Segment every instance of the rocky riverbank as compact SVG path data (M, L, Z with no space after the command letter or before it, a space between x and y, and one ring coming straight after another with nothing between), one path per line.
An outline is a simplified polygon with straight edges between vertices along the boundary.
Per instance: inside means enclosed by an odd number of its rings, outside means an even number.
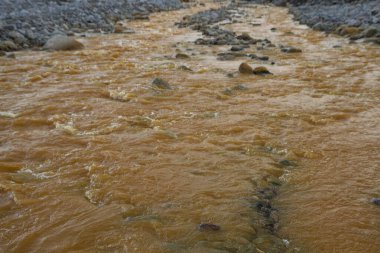
M358 40L380 44L380 0L336 0L334 1L326 0L253 0L251 2L263 4L271 3L280 6L288 6L290 11L294 16L296 20L317 30L324 31L330 33L336 33L340 35L348 37L353 41Z
M147 19L150 12L164 11L178 9L183 6L180 0L156 0L152 1L144 0L109 0L105 1L83 0L56 0L52 1L38 0L31 1L25 0L2 0L0 4L0 51L12 51L27 48L39 47L43 46L52 35L69 35L86 31L99 32L113 32L115 29L115 24L118 20L131 19Z

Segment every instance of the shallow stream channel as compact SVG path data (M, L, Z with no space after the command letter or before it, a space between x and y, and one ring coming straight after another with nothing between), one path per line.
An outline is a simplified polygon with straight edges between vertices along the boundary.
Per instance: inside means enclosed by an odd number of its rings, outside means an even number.
M89 33L77 39L85 45L84 50L62 52L18 51L15 58L0 57L0 252L68 252L241 253L245 252L270 253L294 252L313 253L380 252L380 207L370 202L380 194L380 46L350 42L344 38L315 31L294 21L286 8L250 4L226 7L222 14L204 28L195 14L212 8L219 9L221 4L208 3L181 10L151 14L150 20L125 21L124 25L130 29L128 33L102 35ZM239 66L244 62L260 72L247 75Z

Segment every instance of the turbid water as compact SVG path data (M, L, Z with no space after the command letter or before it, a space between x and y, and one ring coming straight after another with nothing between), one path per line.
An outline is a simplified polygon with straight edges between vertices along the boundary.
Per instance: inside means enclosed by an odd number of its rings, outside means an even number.
M228 50L228 46L200 46L192 42L202 35L187 28L178 28L173 25L184 16L211 7L207 6L151 15L151 21L135 21L126 23L137 33L100 36L94 35L79 40L85 44L85 50L70 52L18 52L15 59L0 58L0 251L5 252L307 252L363 252L374 253L380 251L380 208L370 203L370 199L380 195L380 47L367 44L350 44L345 39L326 35L294 23L285 9L261 6L245 9L244 22L224 25L238 33L247 32L254 38L268 38L276 45L291 45L302 49L303 53L291 54L282 53L278 47L257 51L253 45L247 52L269 56L270 61L249 60L252 66L265 66L274 74L269 76L241 75L237 72L239 64L246 59L218 62L216 54ZM269 189L274 185L282 185L276 197L271 203L278 211L280 221L275 230L267 230L262 216L254 207L262 189ZM173 89L165 90L152 87L151 82L156 76L168 81ZM288 250L270 247L274 240L272 234L288 243ZM219 231L198 231L201 222L220 225ZM174 59L177 52L187 53L191 59ZM183 70L186 65L191 71Z

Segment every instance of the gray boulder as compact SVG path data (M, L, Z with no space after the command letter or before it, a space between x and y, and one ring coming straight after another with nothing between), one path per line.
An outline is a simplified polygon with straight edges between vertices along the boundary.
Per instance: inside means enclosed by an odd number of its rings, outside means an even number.
M43 48L46 50L64 51L75 50L79 50L84 48L84 45L78 41L71 37L70 37L63 35L55 35L47 41Z

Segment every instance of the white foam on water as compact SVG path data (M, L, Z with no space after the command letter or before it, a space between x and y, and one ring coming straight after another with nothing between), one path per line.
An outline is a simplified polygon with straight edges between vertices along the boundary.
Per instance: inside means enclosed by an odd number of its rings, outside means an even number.
M13 118L19 117L18 116L18 114L12 112L4 111L0 111L0 117Z

